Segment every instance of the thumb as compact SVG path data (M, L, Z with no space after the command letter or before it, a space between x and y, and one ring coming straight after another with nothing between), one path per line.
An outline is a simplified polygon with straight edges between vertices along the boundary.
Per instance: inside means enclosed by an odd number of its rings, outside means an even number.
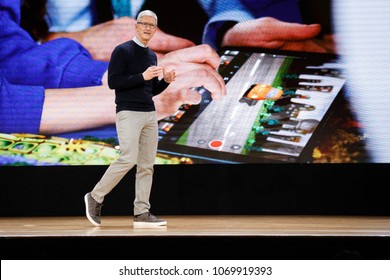
M281 35L278 39L283 39L291 41L298 41L312 39L318 35L321 31L321 25L317 24L312 24L308 25L296 23L286 23L281 27L282 31L280 33L278 32L275 33ZM285 24L289 24L286 27Z
M278 39L291 40L304 40L311 39L319 34L321 30L321 25L319 24L310 24L310 25L295 23L291 23L283 22L279 21L275 26L274 32L275 36Z

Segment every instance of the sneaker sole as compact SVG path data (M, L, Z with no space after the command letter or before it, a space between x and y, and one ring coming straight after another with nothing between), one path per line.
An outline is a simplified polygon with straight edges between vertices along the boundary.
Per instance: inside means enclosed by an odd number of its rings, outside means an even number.
M90 215L88 209L88 197L87 199L88 194L87 193L84 197L85 206L86 210L86 215L88 219L90 222L91 223L96 226L100 226L101 224L98 223L93 220Z
M167 222L160 222L156 223L146 222L133 222L133 228L158 228L165 227L167 226Z

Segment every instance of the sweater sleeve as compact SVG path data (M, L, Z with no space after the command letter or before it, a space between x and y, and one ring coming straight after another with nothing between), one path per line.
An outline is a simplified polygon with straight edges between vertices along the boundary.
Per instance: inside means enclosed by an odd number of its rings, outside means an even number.
M169 85L163 78L160 80L159 81L156 77L153 81L154 82L153 91L153 96L155 96L163 92Z
M3 70L3 74L10 83L24 85L33 85L42 86L46 88L64 88L90 86L96 86L101 84L101 80L108 66L109 63L93 60L89 52L76 41L69 39L59 39L40 44L34 41L27 32L19 26L20 18L20 1L0 1L0 40L1 44L0 53L0 66Z
M28 133L37 134L39 131L44 99L44 91L43 87L37 86L26 86L10 84L4 77L0 70L0 133Z
M202 7L209 17L209 19L204 29L203 35L202 42L208 44L217 50L220 46L217 46L217 36L218 30L222 27L225 22L239 22L247 20L254 19L254 17L241 3L241 1L237 0L226 1L224 0L203 0L199 1Z

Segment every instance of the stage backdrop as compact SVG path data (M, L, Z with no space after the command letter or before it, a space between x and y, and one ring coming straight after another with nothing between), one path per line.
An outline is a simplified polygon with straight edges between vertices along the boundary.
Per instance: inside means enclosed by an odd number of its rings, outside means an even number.
M5 1L1 23L5 31L1 39L4 47L1 53L1 85L0 165L61 165L108 165L119 156L119 145L115 128L114 92L101 84L107 83L105 73L111 52L116 45L133 37L136 16L142 8L157 11L159 29L150 46L158 55L161 66L172 67L177 66L177 80L165 91L154 98L159 118L159 148L155 164L254 163L345 163L388 162L389 117L385 98L386 79L379 78L389 68L386 29L375 30L375 26L387 26L388 17L383 11L390 8L386 1L377 1L369 5L344 1L342 5L335 1L231 1L224 3L206 1L169 1L169 6L162 1L133 1L125 7L118 7L115 1L72 1L49 0L43 1ZM220 62L216 69L227 95L219 99L213 79L200 68L189 66L195 45L209 44L220 57ZM297 23L320 24L321 29L312 39L301 26L290 25ZM361 30L353 28L364 15L366 26L376 32L361 34L365 39L355 43ZM223 43L224 35L234 29L236 39ZM85 61L75 68L82 55ZM183 11L182 2L186 2L188 9ZM55 92L56 99L50 99L51 91ZM367 49L369 57L362 59ZM181 59L173 57L179 51ZM383 46L378 54L376 46ZM24 42L29 48L20 47ZM364 96L373 96L371 101Z
M122 8L116 5L120 1L64 0L17 1L7 0L0 3L0 157L2 188L0 199L1 216L42 215L79 215L85 212L82 197L97 183L109 164L119 156L119 145L115 128L114 92L107 87L106 71L113 48L119 43L133 39L137 13L143 9L151 9L159 15L158 29L149 46L158 56L160 65L177 70L177 80L154 100L159 118L159 143L152 196L153 208L158 214L341 214L390 215L385 188L375 183L388 176L390 126L387 72L390 66L389 30L390 4L386 0L362 1L347 0L321 1L244 0L240 1L147 1L133 0ZM128 214L133 200L134 170L131 170L105 202L104 214ZM192 61L209 54L196 52L200 44L207 44L218 59L215 67ZM218 94L218 80L226 87L227 96L215 98Z

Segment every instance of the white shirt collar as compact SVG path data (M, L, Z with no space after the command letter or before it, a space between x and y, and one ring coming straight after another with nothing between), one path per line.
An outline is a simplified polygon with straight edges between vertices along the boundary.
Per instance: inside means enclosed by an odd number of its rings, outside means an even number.
M134 36L133 41L140 46L144 48L147 48L147 46L142 43L136 36Z

